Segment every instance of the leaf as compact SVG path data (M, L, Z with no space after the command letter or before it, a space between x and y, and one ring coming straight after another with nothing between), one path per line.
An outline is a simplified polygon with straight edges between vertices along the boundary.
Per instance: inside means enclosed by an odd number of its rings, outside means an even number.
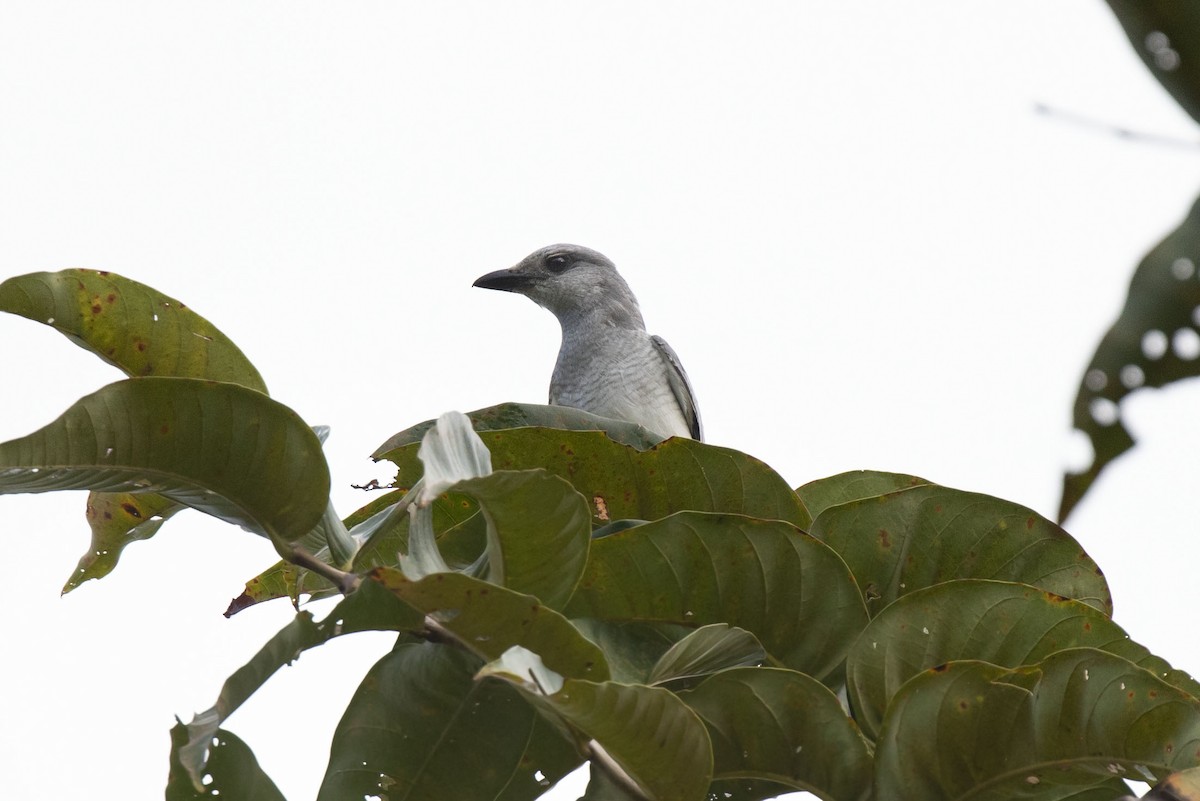
M831 550L784 521L695 512L684 512L594 541L585 574L566 611L570 617L592 617L610 620L664 622L697 626L723 622L745 629L757 637L770 655L784 665L820 678L830 677L839 667L850 644L867 620L860 593L843 562Z
M372 797L473 801L483 798L522 801L535 798L582 761L573 746L540 717L518 693L503 682L472 680L480 660L458 649L431 643L400 645L371 669L353 698L334 734L330 763L319 796L319 801Z
M614 441L644 450L662 441L661 437L636 424L602 417L572 407L514 403L510 402L466 413L476 432L536 427L567 430L601 431ZM436 420L428 420L394 435L376 450L372 458L393 460L392 453L407 446L420 443L426 432L434 426Z
M196 787L176 759L180 748L187 739L187 728L180 722L171 730L172 750L172 763L166 791L166 801L196 801L203 799L219 798L223 801L284 801L283 795L262 770L248 746L228 730L217 729L209 739L207 776L208 782Z
M829 799L866 799L871 792L872 762L866 741L844 711L837 697L819 681L794 671L771 668L735 668L712 675L694 689L682 692L681 699L698 713L708 729L714 752L714 779L763 779L795 789L811 791ZM735 784L727 787L731 798L744 799L753 795L738 792Z
M119 381L77 401L53 423L25 437L0 444L0 494L78 489L154 492L271 538L278 549L308 532L320 519L327 502L330 479L319 441L309 427L290 409L260 393L237 385L178 378L148 378Z
M14 277L0 283L0 309L52 327L81 347L94 353L129 375L203 378L237 384L267 393L262 377L241 351L216 327L178 301L150 287L112 273L76 269L50 273L35 273ZM89 579L101 578L113 570L125 545L153 536L179 505L145 494L133 501L126 495L92 494L88 500L88 521L92 531L92 544L63 588L65 594ZM127 506L150 513L141 517L116 511Z
M681 510L722 512L789 521L804 529L812 520L791 487L764 463L743 453L682 438L671 439L645 452L616 442L595 431L570 431L547 428L520 428L478 433L492 455L492 464L498 471L542 468L570 482L591 504L594 526L625 518L654 520ZM398 466L397 486L410 486L421 473L414 444L378 455L393 462Z
M396 569L378 568L370 574L370 578L408 604L433 618L439 626L453 634L464 646L484 659L497 659L513 645L519 645L540 655L549 668L565 676L607 681L609 673L603 652L576 629L567 619L540 603L536 597L511 591L487 582L456 573L435 574L413 582Z
M676 625L605 620L584 617L572 619L572 624L590 640L598 645L606 657L613 679L625 683L649 684L651 674L657 663L670 648L696 630L689 627Z
M795 491L814 518L827 508L856 500L882 495L890 492L932 483L918 477L902 474L863 470L856 470L809 482Z
M699 627L670 647L656 663L650 672L647 683L656 684L705 676L729 668L760 665L766 661L766 653L758 639L748 631L722 623Z
M42 272L17 276L0 283L0 310L48 325L132 377L151 376L204 378L241 385L264 393L268 392L259 372L231 340L209 322L182 303L150 287L110 272L76 269L52 273Z
M887 705L908 679L926 670L952 661L975 660L1011 668L1034 663L1058 651L1078 647L1090 647L1124 657L1196 698L1200 698L1200 684L1128 638L1123 629L1093 607L1022 584L977 580L958 580L915 591L892 603L864 629L847 657L847 688L858 723L871 738L878 734Z
M1094 454L1092 464L1082 472L1065 474L1058 519L1064 521L1108 465L1134 445L1134 439L1121 420L1120 404L1127 395L1142 387L1160 387L1177 380L1200 375L1200 335L1196 332L1200 321L1200 275L1200 201L1195 202L1183 223L1147 254L1135 271L1122 312L1101 340L1081 380L1073 408L1073 424L1090 438ZM1200 52L1192 63L1200 63ZM1176 4L1181 8L1192 4Z
M131 542L151 538L166 520L185 507L165 497L149 493L91 493L88 499L87 518L92 534L90 548L80 559L76 569L64 586L62 592L66 594L87 580L100 578L108 574L115 568L122 550Z
M1035 665L1009 669L981 662L957 662L918 675L900 689L887 713L876 751L876 796L987 801L1016 798L1062 798L1068 790L1104 784L1120 789L1115 780L1123 777L1145 782L1200 763L1200 706L1195 699L1121 657L1086 647L1057 652Z
M590 544L590 528L586 502L566 481L543 470L498 471L484 477L466 480L455 485L452 490L476 500L487 525L488 580L516 591L536 596L549 607L560 610L571 596L585 568Z
M1192 3L1182 3L1171 0L1106 0L1119 20L1135 51L1155 77L1193 119L1200 122L1200 10Z
M529 700L599 744L604 754L592 754L593 764L605 754L642 789L650 801L697 801L705 798L712 773L712 754L706 730L696 714L674 694L664 689L637 685L567 679L556 693L546 694L530 687L527 679L486 668L480 675L495 676L509 682Z
M1102 573L1074 539L1059 527L1024 506L983 495L929 484L831 507L820 514L810 530L813 536L831 546L846 562L863 592L872 616L903 594L953 579L980 578L1023 583L1083 602L1111 614L1111 597Z
M420 613L400 601L376 583L367 581L335 607L324 621L315 624L310 613L299 612L291 622L272 637L253 657L226 680L213 707L196 715L189 724L176 726L185 730L186 736L178 740L173 729L172 769L185 772L197 792L201 790L209 742L218 734L218 727L279 669L297 659L303 651L322 645L337 636L370 630L400 631L423 629L423 618Z

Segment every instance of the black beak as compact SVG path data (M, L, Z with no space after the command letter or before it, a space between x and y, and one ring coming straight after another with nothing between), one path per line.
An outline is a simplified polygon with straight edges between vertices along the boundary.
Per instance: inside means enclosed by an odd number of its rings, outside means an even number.
M521 292L533 283L533 279L528 275L517 272L511 269L503 269L483 275L474 282L473 286L477 287L514 292Z

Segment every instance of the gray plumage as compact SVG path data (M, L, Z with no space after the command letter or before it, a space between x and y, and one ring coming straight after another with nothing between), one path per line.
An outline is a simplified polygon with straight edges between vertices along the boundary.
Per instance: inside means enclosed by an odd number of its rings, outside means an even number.
M562 342L550 384L549 403L583 409L598 415L638 423L656 434L702 439L701 422L692 387L677 355L661 337L648 335L636 298L611 261L598 252L584 247L561 244L538 249L512 268L489 273L476 280L473 286L521 293L554 314L562 327Z

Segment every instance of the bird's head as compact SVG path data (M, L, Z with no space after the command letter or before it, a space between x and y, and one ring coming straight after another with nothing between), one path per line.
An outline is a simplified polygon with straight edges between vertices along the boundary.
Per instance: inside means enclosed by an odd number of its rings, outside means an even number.
M511 268L488 273L475 281L474 286L523 294L550 311L566 326L571 322L600 316L606 323L627 327L644 327L636 299L610 260L596 251L578 245L560 244L544 247L532 253Z

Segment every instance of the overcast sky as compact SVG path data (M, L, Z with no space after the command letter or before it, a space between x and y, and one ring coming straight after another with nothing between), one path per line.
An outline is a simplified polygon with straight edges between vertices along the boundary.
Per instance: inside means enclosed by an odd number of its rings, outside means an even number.
M1069 432L1071 400L1092 348L1118 311L1136 261L1180 220L1200 189L1200 150L1138 144L1034 114L1036 102L1156 133L1196 140L1196 128L1149 76L1100 0L684 3L66 3L43 0L0 9L0 277L77 266L117 271L181 299L223 329L260 368L274 397L334 432L327 446L337 507L345 515L367 500L349 485L391 475L366 457L391 434L449 409L469 410L508 400L543 402L559 338L555 319L522 298L471 288L473 279L555 241L582 243L613 257L641 301L648 325L676 348L694 381L710 441L762 457L793 485L854 468L894 470L1016 501L1053 516L1064 466L1087 458ZM268 542L187 511L151 542L132 545L114 574L60 599L59 590L89 542L82 494L0 497L9 609L0 744L8 798L83 792L91 799L158 798L165 783L170 724L212 704L223 680L292 616L285 602L222 618L244 581L274 561ZM1136 393L1125 405L1139 447L1110 468L1067 526L1110 577L1120 625L1176 667L1200 672L1200 645L1191 633L1200 542L1194 502L1199 387ZM365 670L390 647L391 636L357 635L303 655L229 720L291 801L315 795L336 721ZM119 374L43 325L0 315L0 440L25 435Z

